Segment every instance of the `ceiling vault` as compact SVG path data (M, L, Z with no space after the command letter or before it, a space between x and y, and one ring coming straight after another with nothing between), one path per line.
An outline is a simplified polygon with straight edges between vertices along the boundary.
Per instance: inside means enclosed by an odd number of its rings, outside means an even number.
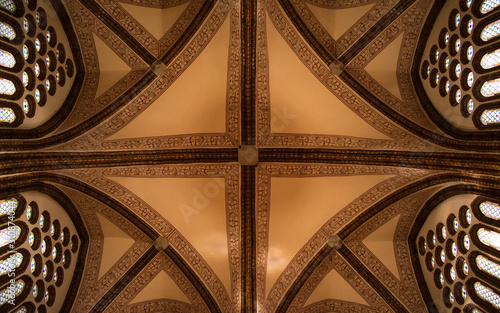
M89 300L87 312L138 312L148 305L150 312L167 311L165 303L192 311L222 313L318 313L335 306L335 313L350 305L357 311L410 313L433 301L425 289L420 300L406 301L406 289L425 284L415 245L419 230L414 225L422 224L435 206L454 195L475 194L500 197L500 158L499 131L470 132L439 124L442 118L432 107L427 116L418 104L414 104L424 123L398 107L413 101L390 94L394 103L377 95L377 88L391 94L374 80L373 86L360 79L370 62L393 41L405 43L405 26L394 27L393 34L387 35L393 25L416 10L427 12L426 0L360 0L353 4L348 1L304 0L74 0L64 4L60 0L51 0L54 7L62 6L61 22L77 23L75 9L90 14L123 43L122 49L107 47L126 69L109 90L94 98L102 78L98 51L92 64L75 50L76 81L65 101L73 102L36 130L0 129L1 140L0 197L39 189L67 205L83 234L76 275L78 281L64 306L72 312L85 305L75 303L80 281L96 279L106 286ZM299 65L331 98L315 95L293 109L310 113L323 102L342 119L343 113L355 122L341 130L347 133L299 131L292 127L282 132L271 124L280 104L285 112L295 100L276 86L296 83L270 81L285 75L270 62L273 49L285 47ZM395 209L390 219L382 214L419 192L428 193L408 221L407 255L393 260L396 270L379 260L369 263L349 240L362 245L363 239L391 221L394 233L401 230L398 218L403 214ZM366 20L372 5L377 6L377 19L356 21L348 27L364 29L344 41L351 43L336 51L340 38L320 38L317 32L322 23L305 19L302 9L317 5L317 10L360 10ZM129 21L139 18L124 8L128 6L161 16L168 9L185 10L195 2L187 19L176 16L177 35L164 50L151 48L163 44L144 25L144 39L132 31ZM334 271L360 300L337 298L309 299L324 277ZM131 244L120 257L128 262L114 276L106 272L118 264L117 260L101 274L104 251L115 238ZM222 50L229 51L229 65L222 71L224 101L219 100L216 86L204 97L199 86L217 75L213 65ZM180 299L138 297L157 276L173 285ZM419 79L420 60L418 56L407 66L417 85L405 84L406 94L417 93L424 106L432 106ZM91 205L81 211L61 189L81 195L80 206L90 197L128 225L120 225ZM201 116L198 120L185 122L197 130L176 133L176 116ZM160 107L161 116L172 112L172 120L161 125L143 117ZM78 36L98 37L93 27L67 30L78 44ZM202 125L223 129L204 132L195 128L209 119L215 120L220 112L222 125ZM288 257L280 243L285 233L298 247ZM308 123L319 122L336 124L320 111L304 118ZM431 30L424 30L421 37L413 38L417 51L423 51ZM93 260L95 275L87 267L92 240L99 241ZM77 102L86 83L94 92L88 102ZM50 135L69 116L83 119ZM436 17L445 1L435 1L427 19ZM73 103L95 105L92 111L73 111ZM126 13L121 21L108 5L115 5ZM416 268L408 283L400 272ZM98 227L111 223L120 236ZM125 54L134 54L135 68L125 61ZM189 92L196 95L193 103L183 102ZM310 228L299 228L324 213ZM349 134L364 127L368 130L361 136ZM229 44L211 51L213 42ZM308 83L308 77L299 77L297 86ZM132 71L137 75L118 87ZM181 81L186 72L195 83ZM295 205L304 211L291 217ZM394 78L399 91L401 81L396 72ZM385 267L377 273L373 268L379 263ZM378 38L385 36L387 40L378 47ZM341 273L341 262L351 272ZM83 81L90 74L95 76L92 82ZM193 216L183 215L186 205ZM324 39L335 43L334 48L325 44ZM294 188L304 190L304 194L294 194ZM332 237L338 239L338 247L331 244ZM403 270L399 261L409 259ZM372 56L362 54L373 47ZM316 199L320 190L326 199ZM165 245L154 245L160 237ZM100 96L108 99L97 105ZM128 127L131 134L119 133ZM277 253L272 256L272 242ZM335 82L327 87L326 79ZM212 251L203 255L202 248Z

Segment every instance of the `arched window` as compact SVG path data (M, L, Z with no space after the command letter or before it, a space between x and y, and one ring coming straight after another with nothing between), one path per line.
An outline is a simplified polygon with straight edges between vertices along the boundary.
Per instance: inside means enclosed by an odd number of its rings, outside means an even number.
M18 205L18 201L14 199L10 199L6 200L0 200L0 216L2 216L10 213L15 211L17 209Z
M496 21L486 26L481 33L481 36L480 36L483 41L488 41L500 35L500 21Z
M0 78L0 94L8 95L12 95L16 92L16 88L13 82L9 80L4 78Z
M484 0L482 4L480 10L480 12L484 14L488 13L498 6L500 5L500 0ZM472 2L471 0L469 1Z
M482 114L480 119L483 124L486 125L491 124L500 123L500 109L494 109L492 110L485 110Z
M496 220L500 220L500 208L497 204L487 201L483 202L479 205L479 208L482 214L489 218L495 219Z
M477 231L477 235L480 241L484 244L500 251L500 234L496 232L482 228L481 228Z
M11 40L15 38L16 36L14 29L9 25L3 22L0 22L0 36L7 38Z
M23 255L20 253L15 253L8 258L4 260L0 263L0 276L11 271L13 269L17 268L21 263L23 259Z
M492 306L496 309L500 309L500 258L500 206L497 201L492 201L480 196L468 195L464 204L460 207L456 206L457 197L450 199L435 207L419 231L419 237L415 242L423 270L429 271L432 278L424 278L432 298L441 298L447 308L452 312L482 312L492 310Z
M16 62L14 56L9 52L2 49L0 49L0 65L4 66L5 67L12 68L15 66Z
M4 122L11 123L15 121L16 117L16 116L13 110L9 108L0 108L0 122Z
M25 285L25 281L19 280L13 284L0 292L0 305L2 305L9 301L14 300L14 298L18 296L24 289Z
M482 57L481 62L481 66L485 69L489 69L497 66L500 65L500 49L498 49L493 52L494 53L487 53Z
M479 282L475 282L477 283L474 283L474 288L476 292L477 295L484 300L488 302L498 309L500 309L500 296L494 292L489 288L484 286L484 285Z
M497 278L500 278L500 265L493 261L487 258L482 255L478 255L476 258L476 263L478 267L478 268L491 275Z
M15 12L16 10L16 6L13 0L0 0L0 7L1 7L11 12Z
M11 226L9 227L4 229L0 231L0 248L18 239L21 233L21 228L18 226Z

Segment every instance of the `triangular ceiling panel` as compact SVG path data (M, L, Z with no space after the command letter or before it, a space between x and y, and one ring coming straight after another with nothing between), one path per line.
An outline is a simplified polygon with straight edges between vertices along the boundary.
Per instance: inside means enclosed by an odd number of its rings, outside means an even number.
M328 299L332 299L345 301L357 303L365 305L369 305L359 293L340 275L337 271L333 269L324 277L315 289L306 302L304 306L320 301Z
M110 221L101 215L97 214L98 219L101 226L102 231L103 235L103 248L99 273L98 277L100 278L123 256L134 243L135 241L123 231L118 227Z
M401 99L401 95L397 75L399 55L404 34L402 33L395 39L373 59L368 64L365 69L374 79L395 96Z
M157 39L161 39L166 32L173 26L175 22L182 14L189 4L189 2L177 6L165 8L155 8L136 5L123 3L119 4L148 31Z
M396 230L400 215L398 215L377 229L365 238L362 242L399 280L399 275L395 253L394 242L394 238Z
M379 139L391 139L385 135L379 132L351 110L338 98L321 83L301 61L281 36L268 18L267 23L267 38L269 53L269 77L271 104L271 114L282 112L288 116L288 123L278 129L273 128L273 123L271 123L271 132L296 133L340 135Z
M199 253L216 274L227 289L231 290L226 222L225 192L224 181L211 178L146 178L112 177L112 179L128 189L138 196L159 213L179 231Z
M97 52L97 56L99 63L99 84L96 93L96 98L101 95L129 73L131 69L107 44L94 34L93 36L95 45Z
M108 139L116 139L200 133L225 133L226 93L230 27L229 19L227 19L205 49L176 81L156 100L141 114L125 127Z
M266 280L266 291L269 292L273 284L294 256L320 228L325 223L348 204L379 183L391 177L386 175L362 175L358 176L328 177L296 178L272 178L271 183L272 190L270 204L269 239L269 247Z
M170 299L188 303L190 303L190 301L173 280L166 272L162 270L149 282L149 284L129 303L132 304L144 301L156 300L161 299Z
M359 19L371 9L375 4L371 4L357 7L342 9L329 9L318 7L308 3L307 5L313 14L328 32L331 35L333 39L337 40L350 28L357 23Z

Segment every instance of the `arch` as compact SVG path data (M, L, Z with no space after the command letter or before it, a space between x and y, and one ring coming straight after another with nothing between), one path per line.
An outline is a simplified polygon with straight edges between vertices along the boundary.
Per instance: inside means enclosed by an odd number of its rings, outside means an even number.
M22 109L16 104L9 102L1 101L0 99L0 125L3 127L13 127L11 128L17 127L21 124L24 119L24 115ZM11 120L12 113L15 116L14 120ZM7 117L2 116L2 113L8 116L5 116ZM4 122L2 121L5 119L9 119ZM6 110L7 111L2 111L2 110Z
M10 63L4 63L0 60L0 68L5 71L17 73L24 67L24 58L18 50L11 46L0 41L0 59L4 59Z
M0 35L0 41L9 43L15 45L21 44L24 40L25 36L20 24L14 19L0 10L0 32L3 36Z
M12 100L17 100L21 97L24 92L24 88L20 80L17 76L3 72L0 72L0 98Z

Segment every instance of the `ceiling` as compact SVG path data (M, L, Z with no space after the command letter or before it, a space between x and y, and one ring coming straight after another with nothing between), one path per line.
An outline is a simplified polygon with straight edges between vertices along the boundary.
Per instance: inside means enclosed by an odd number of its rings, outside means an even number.
M483 188L498 185L498 140L468 141L438 126L422 105L411 78L414 54L426 47L419 38L434 1L348 0L149 0L51 0L54 5L63 5L62 24L70 23L75 34L69 34L80 89L73 89L54 120L30 133L12 131L1 139L4 162L0 167L4 191L36 189L37 184L53 186L72 202L88 234L87 253L71 312L428 312L411 259L409 237L419 212L429 198L444 188L468 183ZM168 247L154 248L162 236L168 240ZM341 239L341 248L332 244Z

